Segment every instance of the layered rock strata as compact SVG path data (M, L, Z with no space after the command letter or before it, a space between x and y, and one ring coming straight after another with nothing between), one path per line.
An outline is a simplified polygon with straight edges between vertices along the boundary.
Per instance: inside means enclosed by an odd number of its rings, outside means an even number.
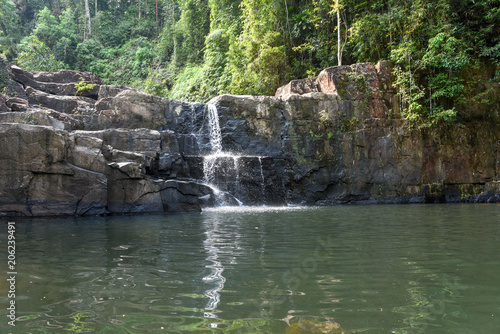
M235 157L222 158L213 165L218 185L234 195L237 191L247 205L364 203L485 202L500 202L500 141L499 82L490 79L486 70L474 94L482 94L482 102L472 102L462 107L460 124L420 128L411 127L400 119L397 95L391 83L390 63L382 62L376 65L367 63L325 69L316 79L297 80L278 90L275 97L222 95L210 101L218 108L224 151L233 152ZM215 189L207 184L203 169L204 156L211 151L205 104L183 102L154 96L126 87L104 85L98 77L90 73L64 71L56 73L24 71L13 66L8 70L13 94L0 96L0 216L84 215L200 211L203 206L215 204ZM82 78L94 87L78 94L74 86ZM238 166L238 171L231 170L230 166Z

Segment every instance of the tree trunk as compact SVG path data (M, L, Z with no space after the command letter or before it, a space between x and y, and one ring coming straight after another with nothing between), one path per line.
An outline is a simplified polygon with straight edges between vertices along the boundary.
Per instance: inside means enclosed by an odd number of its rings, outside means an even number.
M5 37L9 37L8 36L5 24L4 23L0 21L0 27Z
M141 0L138 0L138 13L139 25L141 21Z
M172 26L173 34L173 44L174 48L173 55L173 64L175 68L177 65L177 48L176 33L175 14L175 5L174 1L171 1L172 8L171 11Z
M97 15L98 9L98 5L97 0L95 0L95 17Z
M339 0L336 0L337 10L336 14L337 16L337 24L338 50L337 54L338 60L338 66L341 66L342 64L342 58L341 39L341 28L340 15L340 11Z
M84 0L85 6L85 30L84 39L87 39L91 37L91 28L90 13L89 4L88 0Z
M285 0L286 17L286 22L289 34L290 42L291 47L293 45L292 40L291 32L290 30L289 17L289 13L288 9L287 0Z

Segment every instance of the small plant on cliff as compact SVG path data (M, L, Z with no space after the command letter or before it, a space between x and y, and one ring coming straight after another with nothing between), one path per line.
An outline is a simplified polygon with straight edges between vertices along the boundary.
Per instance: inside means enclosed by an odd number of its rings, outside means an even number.
M350 119L346 117L347 116L339 112L340 130L343 132L350 132L354 131L358 128L359 124L359 119L355 116L354 116Z
M88 91L92 89L96 86L96 84L86 83L84 78L82 77L80 77L80 82L75 84L75 88L77 89L76 95L82 95L82 93Z
M309 133L311 137L315 139L319 139L323 137L324 134L316 134L311 130L310 129Z

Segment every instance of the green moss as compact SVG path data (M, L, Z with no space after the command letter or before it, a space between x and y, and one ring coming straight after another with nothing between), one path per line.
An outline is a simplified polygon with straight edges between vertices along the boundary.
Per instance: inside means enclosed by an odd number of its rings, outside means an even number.
M343 114L339 114L340 126L342 132L350 132L354 131L358 128L359 124L359 120L355 115L351 118L346 118Z
M310 129L309 133L312 138L316 139L320 139L325 135L323 134L316 134L311 130Z

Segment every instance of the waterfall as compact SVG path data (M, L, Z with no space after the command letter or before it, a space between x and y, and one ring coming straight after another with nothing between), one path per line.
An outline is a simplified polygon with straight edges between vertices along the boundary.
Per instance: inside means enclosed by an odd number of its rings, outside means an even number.
M259 156L258 158L260 166L261 185L261 190L263 198L265 197L265 179L264 174L262 161L262 157Z
M279 204L284 204L285 196L280 177L276 172L273 158L260 155L250 155L234 153L224 147L221 129L231 128L232 133L224 133L230 138L238 140L234 141L236 147L241 147L242 143L238 131L242 131L242 121L229 119L227 126L221 123L216 105L209 102L204 110L203 121L198 131L199 146L203 146L202 166L199 165L200 160L196 160L199 167L203 168L203 182L212 189L212 197L207 198L207 204L218 206L264 205ZM241 133L244 139L247 133Z
M217 107L213 104L208 103L208 116L209 126L210 142L212 149L212 153L215 154L222 152L222 140L221 131L219 123L219 119Z
M213 104L209 103L207 106L208 125L211 149L211 154L203 156L203 167L205 183L211 187L216 197L216 204L222 206L234 204L243 205L241 201L228 191L237 189L227 189L230 188L227 183L229 179L235 179L235 184L232 188L237 188L239 172L238 169L238 156L227 152L223 152L222 145L222 138L217 107ZM228 160L232 160L231 167L229 167ZM226 189L220 189L221 186ZM234 173L236 177L232 177Z

